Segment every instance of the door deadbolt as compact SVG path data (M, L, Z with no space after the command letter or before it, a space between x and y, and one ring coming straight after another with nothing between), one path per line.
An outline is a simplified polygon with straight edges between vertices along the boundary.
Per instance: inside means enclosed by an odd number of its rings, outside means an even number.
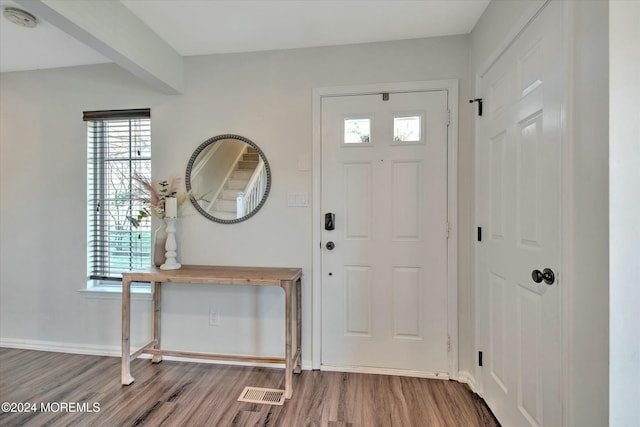
M335 228L335 214L333 213L326 213L325 216L325 230L334 230Z

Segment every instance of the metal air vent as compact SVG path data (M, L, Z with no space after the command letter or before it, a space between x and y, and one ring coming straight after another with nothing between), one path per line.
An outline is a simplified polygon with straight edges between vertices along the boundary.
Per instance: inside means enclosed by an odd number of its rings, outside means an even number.
M275 405L283 405L284 401L284 390L259 388L255 387L245 387L237 401L244 402L257 403Z

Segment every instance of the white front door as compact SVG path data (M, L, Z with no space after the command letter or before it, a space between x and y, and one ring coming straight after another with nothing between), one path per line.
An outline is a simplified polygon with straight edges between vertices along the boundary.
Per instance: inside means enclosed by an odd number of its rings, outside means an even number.
M394 369L422 375L448 375L447 302L447 91L426 91L403 93L391 93L385 101L382 94L324 97L321 106L321 213L330 215L322 232L322 344L321 361L323 368L348 370L353 368Z
M482 386L485 399L501 423L506 426L545 426L554 427L562 425L562 368L560 298L561 226L563 97L562 14L561 2L550 2L536 19L532 21L482 78L480 89L484 103L484 114L477 122L480 130L477 153L478 177L478 225L482 227L482 239L477 244L477 271L479 306L479 348L483 353ZM546 268L555 274L553 281L549 274L543 275Z

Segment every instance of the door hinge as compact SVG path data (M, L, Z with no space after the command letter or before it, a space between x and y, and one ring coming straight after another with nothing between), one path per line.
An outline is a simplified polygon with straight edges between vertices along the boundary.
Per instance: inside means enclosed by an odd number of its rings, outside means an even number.
M478 116L482 116L483 114L483 99L481 98L477 98L475 99L469 100L469 103L472 103L477 102L478 104L477 114Z
M447 110L446 119L446 125L447 127L450 126L451 118L451 111L449 110Z
M449 334L447 337L447 352L450 352L451 350L451 340Z
M447 222L446 227L446 238L449 239L451 232L451 227L450 222Z
M382 100L385 101L389 101L389 93L385 92L383 92L382 95Z
M484 352L480 351L478 353L478 366L482 367L483 365L483 353Z

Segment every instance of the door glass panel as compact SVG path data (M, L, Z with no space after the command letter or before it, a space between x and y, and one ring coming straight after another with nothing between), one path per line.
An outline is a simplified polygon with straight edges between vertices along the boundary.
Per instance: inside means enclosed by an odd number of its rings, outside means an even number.
M344 120L344 144L369 144L371 139L370 133L371 123L371 119L367 118L348 118Z
M419 142L421 139L421 117L418 115L414 115L410 116L398 116L394 117L394 142Z

